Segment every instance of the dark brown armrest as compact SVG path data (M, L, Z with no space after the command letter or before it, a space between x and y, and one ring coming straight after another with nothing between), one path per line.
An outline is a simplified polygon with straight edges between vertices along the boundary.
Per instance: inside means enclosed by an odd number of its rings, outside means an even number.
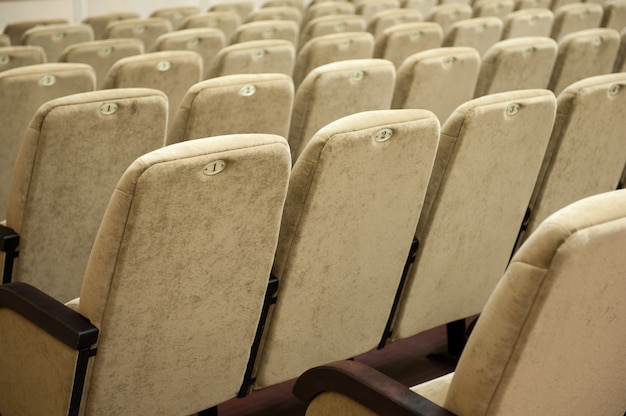
M413 392L409 388L368 366L356 361L340 361L308 370L299 377L294 386L293 393L308 405L318 394L328 391L333 391L349 397L378 414L400 416L455 416L454 414Z
M7 308L12 310L50 334L68 346L77 350L87 348L95 343L98 338L98 329L90 323L88 319L53 298L27 283L19 282L5 284L0 286L0 308Z

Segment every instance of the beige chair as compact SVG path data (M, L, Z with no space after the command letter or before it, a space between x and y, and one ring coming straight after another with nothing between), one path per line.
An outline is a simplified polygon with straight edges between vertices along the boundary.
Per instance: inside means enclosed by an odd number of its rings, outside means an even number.
M514 11L515 5L514 0L478 0L472 5L474 12L474 17L479 17L494 16L499 18L502 20L510 13Z
M449 3L447 4L441 4L430 9L429 13L425 17L425 21L428 21L438 23L442 28L445 35L449 27L455 22L471 18L473 15L473 9L469 4L461 3Z
M52 99L81 92L93 91L96 85L95 72L90 66L83 64L57 63L31 65L0 72L0 123L1 127L0 132L0 176L0 218L5 219L8 193L14 164L22 138L38 108L46 102Z
M602 5L595 3L577 3L579 2L565 5L555 10L555 18L551 33L551 37L558 41L565 35L578 31L588 29L599 28L602 21L603 11Z
M95 40L100 40L105 38L106 30L107 26L111 23L126 19L136 19L140 17L138 13L119 11L121 12L106 13L88 16L83 19L82 23L90 25L94 32L94 36Z
M623 118L626 113L626 73L616 73L586 78L569 86L559 94L557 116L549 147L529 205L529 215L518 241L518 245L531 235L541 222L552 213L573 202L592 195L610 191L618 187L626 159L626 138L623 127Z
M376 41L374 53L374 57L389 60L393 63L396 68L400 67L404 60L413 54L427 50L441 47L443 40L443 32L439 24L432 22L415 22L395 25L386 29L381 37Z
M294 88L291 78L284 74L237 74L214 78L197 83L188 90L170 126L166 143L170 144L182 141L227 134L255 133L272 134L287 138L294 97Z
M477 17L458 21L450 25L441 45L445 47L450 46L458 46L471 47L477 50L482 57L490 47L501 39L503 28L503 24L500 18L493 16Z
M201 13L202 10L197 6L179 6L173 7L161 8L153 11L150 15L150 17L155 17L164 18L170 21L173 30L177 30L181 28L185 20L188 16L196 14Z
M626 371L623 350L626 312L623 297L626 287L623 273L626 263L623 248L626 244L626 190L595 196L572 204L547 219L513 259L484 310L454 373L416 386L410 389L359 362L342 362L306 372L295 384L294 393L308 403L307 416L328 415L510 415L621 415L624 410Z
M126 19L110 23L106 29L105 38L109 39L116 38L137 38L143 41L145 51L151 51L157 38L163 34L168 33L172 31L172 25L168 19L159 17L150 17L148 18Z
M19 235L19 252L11 278L5 275L3 281L25 282L35 286L59 301L66 302L79 296L82 279L96 233L109 198L120 176L137 157L164 145L167 110L167 98L162 92L148 89L117 89L76 94L49 101L38 109L24 137L16 161L7 206L6 226Z
M241 24L242 20L239 14L234 11L213 11L191 15L186 18L182 26L183 29L206 28L220 29L224 33L225 45L229 45L238 26Z
M45 52L41 46L23 46L19 45L17 46L10 46L0 47L0 72L15 68L21 67L29 65L40 64L46 63L46 57Z
M356 14L356 8L355 4L349 1L324 1L317 3L313 3L306 8L303 14L303 19L301 24L303 27L310 21L316 18L329 15L333 15Z
M191 51L176 51L152 52L120 59L111 68L107 74L103 83L102 89L121 88L153 88L164 92L168 98L168 117L170 121L188 89L193 85L201 81L203 76L202 59L198 53Z
M443 125L438 153L425 204L416 232L419 248L414 262L409 269L406 284L399 292L400 301L397 314L390 316L390 341L403 339L432 328L447 324L449 328L449 352L455 356L463 349L463 336L457 343L453 335L459 330L464 335L464 320L481 312L509 261L549 140L556 112L556 100L552 92L544 89L504 92L474 99L459 106Z
M213 78L221 76L237 74L264 73L276 73L285 74L291 76L295 65L296 54L294 45L290 42L285 40L276 39L274 40L263 40L242 42L228 46L219 51L212 63L206 72L206 78Z
M341 61L319 66L311 71L296 90L295 98L288 139L291 148L292 160L295 162L309 141L317 131L326 125L340 118L359 112L390 109L395 79L395 69L391 63L385 60L375 59L358 59Z
M94 33L92 27L86 24L61 24L57 25L50 25L32 28L26 31L21 38L24 45L39 46L43 48L46 54L47 62L58 62L61 55L65 48L77 43L92 41L94 40Z
M536 9L536 8L543 9L550 9L552 0L516 0L515 10Z
M86 415L195 414L235 396L242 380L268 282L290 170L289 153L284 138L268 135L235 135L181 143L146 154L134 162L119 180L106 210L83 279L80 299L65 306L28 284L16 283L0 286L0 386L0 412L5 415L80 414Z
M261 7L281 7L286 6L295 7L302 11L305 9L305 0L266 0L262 2Z
M261 389L295 377L311 366L351 357L376 347L411 245L413 228L420 212L438 141L439 124L434 115L426 110L384 110L356 114L338 120L324 127L313 137L293 167L276 256L272 273L279 281L277 299L265 328L253 389ZM385 174L381 175L380 166L385 166Z
M7 34L1 33L0 34L0 47L4 47L11 46L11 42L10 38Z
M626 26L626 0L606 0L603 4L603 17L602 21L600 25L602 27L612 28L618 31L622 31Z
M517 37L534 36L549 36L552 32L552 28L554 21L554 13L550 10L546 8L530 8L515 11L507 15L503 21L503 30L502 39L508 39Z
M31 28L48 25L65 24L69 23L68 19L60 18L45 18L41 19L25 20L7 22L5 26L3 33L10 38L10 45L22 45L22 37L25 32Z
M426 50L410 56L404 62L398 69L392 104L392 108L423 108L434 112L442 124L451 113L460 105L473 98L480 67L480 57L477 50L467 47L446 47Z
M253 1L244 1L230 0L228 1L219 3L211 5L208 10L210 12L223 12L234 13L238 15L241 22L245 22L248 16L255 10L256 6Z
M243 24L238 27L233 38L232 43L237 43L261 40L286 40L293 44L294 48L297 46L299 37L299 25L293 21L289 20L263 20L259 21L255 21Z
M285 20L294 22L300 27L302 20L302 10L296 7L288 6L278 6L274 7L266 7L258 8L248 15L246 22L250 22L272 20Z
M320 36L328 35L337 33L352 32L362 32L366 30L366 23L362 16L354 14L338 14L334 15L328 15L315 18L309 21L303 28L300 34L299 43L300 48L313 38Z
M416 9L394 8L381 11L372 16L367 26L367 30L374 35L377 40L381 37L386 29L392 26L405 23L422 22L424 19L422 13Z
M93 67L96 73L96 88L101 89L105 79L106 75L112 66L119 60L126 57L138 55L144 53L144 48L143 43L140 39L132 38L121 38L117 39L105 39L87 42L76 43L67 47L63 52L59 58L60 62L84 63Z
M356 4L356 13L362 16L368 24L373 20L375 15L383 11L400 8L400 0L361 0L353 2Z
M201 56L203 65L203 74L202 79L206 78L207 72L214 59L218 54L226 45L225 37L222 31L218 29L205 27L206 28L184 29L178 30L161 35L155 42L153 47L153 51L163 51L184 50L193 51L197 53Z
M310 71L317 67L328 63L352 59L365 59L372 58L375 44L373 35L367 32L346 32L320 36L311 39L307 44L303 45L297 55L293 74L294 84L297 88Z
M605 28L597 28L578 31L565 36L558 42L558 54L549 85L549 89L558 95L566 87L575 82L591 76L606 74L612 71L618 51L620 40L619 33L613 29Z
M414 9L419 10L424 17L428 13L431 8L439 4L438 0L401 0L401 7L408 9Z
M493 45L482 58L478 79L473 97L478 97L495 93L523 89L543 89L547 88L557 56L557 42L548 37L519 37L500 41Z
M620 33L620 44L616 58L614 63L613 72L626 72L626 27Z

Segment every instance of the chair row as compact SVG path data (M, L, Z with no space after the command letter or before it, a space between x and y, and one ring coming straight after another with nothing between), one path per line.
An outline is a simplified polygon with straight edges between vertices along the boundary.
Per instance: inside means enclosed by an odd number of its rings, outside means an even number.
M120 176L109 165L124 166L106 140L137 141L149 125L154 144L165 137L165 126L153 123L164 118L166 98L161 92L141 90L133 99L114 98L124 90L91 92L51 101L39 110L24 140L13 182L6 227L16 227L4 246L20 236L13 283L1 290L18 292L9 296L30 296L29 282L64 302L80 294L73 305L93 326L85 361L96 330L101 332L85 397L96 414L135 412L132 405L147 409L184 395L187 414L289 379L311 367L354 356L433 327L480 313L508 262L516 242L529 235L542 216L584 196L616 189L626 160L626 148L620 122L626 107L624 74L610 74L579 81L556 98L550 90L522 90L483 96L461 105L441 126L435 115L427 110L385 110L356 113L325 125L308 142L291 170L288 142L274 135L244 134L172 144L140 158L123 176L114 192L112 184L93 187L91 181ZM0 376L11 378L0 406L37 405L16 390L31 377L17 365L34 363L40 374L48 364L35 330L27 348L3 344ZM77 212L79 202L100 203L94 193L114 194L107 208L100 206L88 215ZM11 313L9 322L0 324L6 339L23 340L10 331L32 331ZM75 231L93 237L80 242L82 254L72 247ZM530 214L525 236L517 238L527 210ZM37 355L43 363L9 354ZM154 394L136 395L147 384ZM49 393L56 397L70 397L66 390ZM68 117L73 120L74 134L67 134ZM71 384L53 382L57 389L70 389ZM79 149L93 152L91 157L78 157ZM53 263L58 264L58 277L53 277ZM208 157L196 154L211 148ZM24 270L40 270L27 277ZM110 361L121 362L124 372ZM192 372L201 378L191 383ZM266 149L273 157L259 155Z

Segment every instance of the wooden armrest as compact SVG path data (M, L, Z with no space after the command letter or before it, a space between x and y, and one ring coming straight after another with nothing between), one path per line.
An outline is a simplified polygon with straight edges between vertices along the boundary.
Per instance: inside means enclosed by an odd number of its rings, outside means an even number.
M97 341L99 331L88 319L36 288L26 283L18 282L5 284L0 286L0 308L9 308L68 346L77 350L88 348Z
M19 244L19 235L12 229L4 225L0 225L0 251L6 252L7 251L12 251L16 250Z
M337 392L354 400L378 414L385 415L410 416L455 416L454 414L419 395L413 392L407 387L372 368L362 363L355 361L340 361L308 370L299 377L294 386L293 394L308 405L317 395L326 391Z

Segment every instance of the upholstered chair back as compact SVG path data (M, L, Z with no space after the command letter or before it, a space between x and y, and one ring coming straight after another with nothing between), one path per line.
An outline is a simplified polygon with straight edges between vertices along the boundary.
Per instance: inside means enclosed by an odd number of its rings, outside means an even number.
M541 89L505 92L474 99L460 106L443 124L438 152L424 208L415 234L420 243L415 262L411 266L392 330L392 340L402 339L435 327L480 313L507 265L544 156L555 118L556 99L550 91Z
M224 35L226 45L230 44L233 36L237 28L242 22L242 18L237 12L225 10L223 11L213 11L191 15L186 18L181 28L185 29L202 28L209 28L218 29L222 31Z
M503 20L504 25L502 38L506 39L518 37L533 36L544 36L549 37L552 32L552 28L554 21L554 14L550 9L544 8L531 8L529 9L523 9L511 12Z
M558 41L564 36L570 33L586 29L591 29L599 27L602 21L603 13L603 5L591 2L581 3L578 2L565 5L555 10L555 18L551 33L551 37Z
M558 54L548 88L558 95L561 91L574 82L593 76L611 73L618 51L620 40L619 33L613 29L605 28L597 28L578 31L564 36L558 43Z
M445 34L450 26L457 21L468 19L473 16L473 10L470 4L453 2L453 3L440 4L430 9L429 13L425 16L425 20L437 23L441 26Z
M220 50L214 59L206 74L206 79L235 74L278 73L291 76L295 65L296 56L294 44L286 40L279 39L267 40L248 41L230 45Z
M125 19L118 21L109 23L106 29L105 38L137 38L143 41L145 51L152 51L153 44L160 35L173 31L171 22L168 19L160 17L150 17L148 18Z
M62 18L51 18L47 19L40 19L24 20L8 22L5 26L3 33L10 37L10 44L15 46L22 45L22 36L29 29L40 26L62 24L68 24L69 20Z
M373 15L367 26L367 30L374 35L375 39L377 40L382 36L385 29L398 24L417 22L422 22L424 19L423 14L417 9L394 8L390 9L384 10Z
M295 47L298 43L299 35L299 25L295 22L291 20L261 20L259 21L254 21L240 25L237 29L233 38L233 43L237 43L249 41L272 39L279 39L291 42Z
M439 3L438 0L402 0L401 3L402 7L406 9L415 9L421 12L424 17L427 14L431 8Z
M623 0L608 0L602 3L603 7L603 16L602 21L600 25L602 27L612 28L619 31L623 31L626 26L626 2Z
M78 43L95 40L93 30L88 24L60 24L58 25L50 25L39 27L35 27L28 30L22 35L22 44L27 45L41 46L46 54L47 62L58 62L59 58L66 47Z
M294 87L290 77L283 74L237 74L210 79L196 84L188 90L171 124L167 140L168 144L211 136L240 133L257 133L274 134L287 138L294 97Z
M6 225L20 235L19 254L13 272L13 281L29 282L63 303L78 296L83 275L96 233L109 198L120 176L137 157L164 145L167 110L167 97L159 91L144 89L118 89L77 94L49 101L40 107L26 131L16 162L7 205Z
M209 12L223 12L234 13L238 15L241 22L245 22L250 14L255 10L256 4L252 1L242 1L235 0L231 1L213 4L208 8Z
M329 15L356 14L356 7L355 3L347 1L335 1L331 2L323 1L310 4L304 11L301 25L304 27L308 22L316 18Z
M481 56L495 43L501 39L503 25L500 18L493 16L479 17L471 18L455 22L450 25L442 42L442 46L460 46L471 47L477 50Z
M472 4L474 12L474 17L481 17L492 16L499 17L502 21L510 13L514 11L515 5L514 0L478 0Z
M87 64L93 67L96 73L96 88L101 89L104 83L106 75L112 66L120 59L145 53L143 43L140 39L132 38L120 38L118 39L105 39L87 42L76 43L67 47L63 52L59 58L59 62L70 62Z
M443 31L438 23L431 22L415 22L395 25L384 30L383 33L376 41L374 53L374 57L384 59L390 60L398 69L407 57L422 51L441 47L443 40Z
M366 30L366 23L362 16L354 14L338 14L323 16L310 20L303 28L300 34L299 43L300 48L313 38L320 36L338 33L349 32L361 32Z
M372 58L375 44L373 35L368 32L346 32L320 36L313 38L303 46L298 53L293 74L294 84L297 88L305 77L315 68L328 63L352 59L365 59Z
M82 22L91 26L94 32L94 36L95 40L100 40L105 38L106 29L109 23L116 22L125 19L136 19L140 17L138 13L132 12L121 12L106 13L88 16L83 19Z
M2 47L11 46L11 42L10 38L7 34L3 33L0 33L0 47Z
M395 70L392 64L386 60L374 59L352 60L336 62L320 66L311 71L297 89L296 93L288 139L291 148L292 160L295 162L299 155L316 132L327 124L338 119L358 112L389 109L391 102L395 80Z
M476 49L468 47L443 47L423 51L409 56L397 70L397 78L393 97L392 108L423 108L434 112L442 123L460 105L472 99L478 76L480 65L480 57Z
M38 46L23 46L19 45L17 46L8 46L0 47L0 72L15 68L30 65L46 63L46 54L42 47Z
M96 83L95 73L92 67L85 64L55 63L31 65L0 72L0 126L0 146L1 150L0 155L0 217L5 219L8 193L15 161L23 136L27 129L31 120L40 106L51 99L81 92L94 91Z
M617 56L616 56L613 68L613 72L626 72L626 26L620 33L620 47L619 45Z
M547 88L557 55L557 42L548 37L519 37L500 41L493 45L482 58L479 75L474 96L478 97L495 93L521 89Z
M261 5L261 7L273 7L286 6L295 7L302 11L305 9L305 0L264 0Z
M185 20L188 16L200 13L202 10L197 6L178 6L172 7L162 8L155 10L150 14L150 17L157 17L164 18L170 21L173 30L177 30L181 28Z
M538 9L536 8L543 9L551 9L552 0L516 0L515 10Z
M299 28L303 18L301 8L290 6L269 6L255 9L254 11L249 14L245 21L249 23L250 22L274 20L285 20L294 22Z
M400 0L361 0L355 1L356 7L356 13L362 16L368 24L373 20L378 13L389 10L395 9L399 9L401 5Z
M439 124L433 113L423 110L385 110L359 113L338 120L322 128L309 142L293 167L273 272L279 281L277 301L265 330L265 341L260 357L255 387L259 389L295 377L311 366L353 356L375 348L380 338L411 244L413 227L417 220L430 174L438 141ZM381 175L380 166L385 166L385 174Z

